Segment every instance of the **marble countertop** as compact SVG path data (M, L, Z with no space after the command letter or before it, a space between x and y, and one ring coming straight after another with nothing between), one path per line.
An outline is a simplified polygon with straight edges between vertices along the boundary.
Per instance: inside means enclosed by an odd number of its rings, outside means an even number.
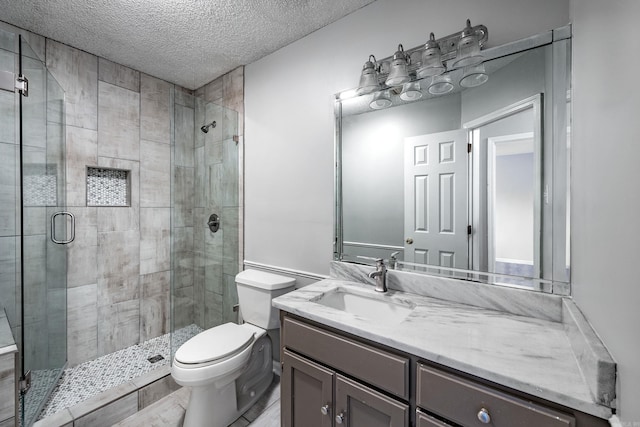
M370 285L342 280L326 279L276 298L273 302L274 307L337 329L494 382L605 419L612 415L612 409L596 402L582 373L563 323L539 318L530 317L392 290L385 294L377 294ZM412 304L414 308L402 322L391 324L378 321L374 312L370 316L356 315L313 302L339 288L361 294L365 293L373 298L395 301L400 304Z

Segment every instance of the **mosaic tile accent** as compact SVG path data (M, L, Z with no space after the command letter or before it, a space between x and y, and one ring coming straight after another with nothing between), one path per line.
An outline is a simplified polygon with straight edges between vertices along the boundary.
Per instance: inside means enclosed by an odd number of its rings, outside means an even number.
M24 166L23 188L24 190L24 206L57 206L57 168L55 164L29 164Z
M39 419L52 415L59 411L72 406L116 386L123 384L153 370L170 364L171 358L170 346L171 338L169 333L142 343L106 355L65 370L59 382L42 410ZM174 332L173 337L174 346L179 346L204 329L193 324ZM149 362L147 358L160 354L164 359L154 363Z
M125 170L87 167L87 206L129 206L129 171Z

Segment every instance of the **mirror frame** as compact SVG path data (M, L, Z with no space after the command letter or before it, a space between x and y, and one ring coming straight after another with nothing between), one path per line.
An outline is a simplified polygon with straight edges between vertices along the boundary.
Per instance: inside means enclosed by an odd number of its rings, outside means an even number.
M560 99L566 99L567 104L571 102L571 24L563 27L482 51L486 61L552 44L553 66L552 79L567 82L566 87L557 89L555 84L550 95L554 101L552 116L554 122L546 126L551 128L553 152L551 154L553 161L550 168L550 173L553 178L551 183L543 183L542 171L536 172L539 177L537 191L541 194L551 192L552 206L559 206L558 213L554 207L552 215L553 233L550 244L540 247L540 258L544 250L551 251L550 269L553 279L529 278L471 270L410 263L399 260L403 271L512 287L500 280L517 278L530 282L531 286L514 286L523 289L562 295L570 295L570 268L566 261L570 254L569 209L570 190L568 172L570 168L569 160L570 156L567 135L570 125L566 112L567 108L555 108ZM342 187L342 93L354 93L352 89L335 95L334 104L335 131L334 138L334 223L333 260L343 262L344 246L343 216L342 205L343 196ZM541 106L542 94L538 94L492 113L490 115L506 114L508 110L533 108L536 116L543 114ZM477 126L482 121L487 121L488 117L484 116L462 124L462 128L469 129ZM556 61L566 60L565 67L556 66ZM538 160L542 168L543 158ZM468 198L473 197L471 189ZM566 280L556 280L561 277Z

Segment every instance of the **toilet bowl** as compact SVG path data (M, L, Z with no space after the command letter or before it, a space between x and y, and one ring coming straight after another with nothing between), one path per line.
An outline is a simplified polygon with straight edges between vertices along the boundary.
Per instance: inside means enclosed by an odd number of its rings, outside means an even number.
M185 416L183 427L226 427L246 411L264 392L269 386L272 380L272 345L266 330L279 328L278 311L271 307L271 299L294 289L295 279L252 270L246 270L236 276L236 280L241 311L246 322L242 324L228 323L206 330L188 340L175 353L172 364L171 373L177 384L191 388L191 394Z

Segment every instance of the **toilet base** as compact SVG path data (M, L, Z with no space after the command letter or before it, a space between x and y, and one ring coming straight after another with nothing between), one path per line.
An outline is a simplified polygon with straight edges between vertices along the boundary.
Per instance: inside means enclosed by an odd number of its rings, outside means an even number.
M213 385L205 387L191 387L191 393L184 420L183 427L227 427L236 419L241 415L236 407L236 382L234 381L219 389Z

